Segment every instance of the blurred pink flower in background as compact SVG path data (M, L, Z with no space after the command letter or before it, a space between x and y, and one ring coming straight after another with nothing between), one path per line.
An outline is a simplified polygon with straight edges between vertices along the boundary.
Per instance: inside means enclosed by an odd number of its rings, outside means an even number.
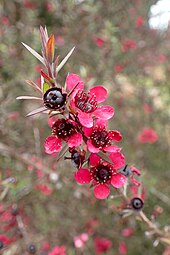
M129 39L125 39L122 43L122 50L123 52L127 52L131 49L133 49L137 48L137 42L135 40Z
M138 140L139 142L144 144L146 143L150 143L150 144L154 143L158 140L158 136L156 132L151 128L145 128L139 133L138 138Z
M105 40L103 38L95 36L93 39L93 40L97 47L98 45L99 48L104 46L105 42Z
M74 237L74 244L76 248L80 248L84 247L85 243L88 241L89 237L87 233L83 233L79 235Z
M138 16L135 22L135 27L138 28L142 27L144 23L144 18L142 16Z
M165 63L168 59L166 58L168 57L163 54L160 54L159 57L159 62L161 63Z
M122 240L119 244L119 254L122 255L126 255L127 253L128 252L126 243L123 241Z
M113 69L114 69L115 72L118 73L122 71L123 70L123 66L120 64L116 64Z
M52 187L50 187L46 184L36 184L35 187L35 189L40 191L45 195L50 195L51 194L53 190L50 188Z
M112 243L109 239L105 238L98 237L94 239L94 245L96 254L101 254L106 252L112 247Z
M58 36L55 37L56 44L60 46L63 46L65 42L63 37L58 35Z
M47 254L49 255L66 255L66 247L64 246L55 246L52 251Z
M34 8L35 10L37 6L36 5L33 1L27 0L25 0L23 4L25 8L34 10Z
M7 16L3 15L2 15L1 19L1 23L4 25L9 25L9 20Z
M129 227L122 230L122 236L127 237L129 237L133 235L134 231L132 228Z

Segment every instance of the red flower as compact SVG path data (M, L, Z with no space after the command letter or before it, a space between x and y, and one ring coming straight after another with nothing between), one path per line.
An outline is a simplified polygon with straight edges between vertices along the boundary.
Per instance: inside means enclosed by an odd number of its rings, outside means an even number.
M160 54L159 57L159 62L162 63L166 62L167 60L167 56L163 55L165 54Z
M96 154L91 154L90 158L90 162L91 168L90 166L90 171L86 168L80 168L75 174L75 179L78 183L83 184L87 184L91 182L94 187L94 194L96 198L100 199L104 199L108 197L110 193L110 188L109 186L111 185L116 188L120 188L124 185L126 181L126 177L123 175L119 173L117 173L116 169L113 165L101 160L101 158ZM117 154L119 154L123 155L119 152L116 152L115 155L120 161L120 155ZM122 165L123 162L118 164Z
M116 64L114 67L114 71L117 73L121 72L123 70L123 66L120 64Z
M35 189L36 189L40 191L44 194L46 195L50 195L51 194L53 190L46 184L37 184L35 185Z
M98 46L100 48L104 46L105 42L105 40L100 37L96 37L96 35L93 39L93 40L97 47Z
M151 144L154 143L158 140L158 136L156 132L151 128L145 128L139 133L138 138L139 142L144 143L142 144L149 143Z
M1 245L7 245L16 240L15 239L15 238L10 239L4 235L0 235L0 241Z
M55 122L52 126L53 136L48 136L44 144L45 150L46 153L51 154L55 153L60 151L62 147L62 141L63 141L67 142L68 146L72 148L72 147L76 147L81 145L83 140L81 133L78 132L77 128L77 124L73 121L69 119L59 119L55 121Z
M131 39L128 39L124 40L124 41L122 45L123 49L123 52L126 52L130 50L130 49L134 49L138 46L137 45L136 41L135 41Z
M112 243L109 239L98 237L96 239L95 237L94 244L96 254L99 254L107 252L112 246Z
M3 15L1 18L1 23L4 25L9 25L9 20L7 16Z
M37 6L36 5L33 1L27 0L25 0L24 3L24 7L28 9L36 9Z
M55 246L52 251L47 254L49 255L66 255L66 250L65 246Z
M108 122L100 119L97 119L96 121L96 125L90 128L84 128L84 133L89 139L87 142L87 144L89 151L93 153L97 153L101 150L105 152L115 152L120 151L120 148L112 145L112 141L116 141L117 142L121 140L122 138L121 134L117 130L113 130L107 131L106 129L107 123Z
M138 16L135 22L135 27L138 28L142 27L144 23L144 18L142 16Z
M134 231L133 229L129 227L130 228L126 228L122 230L122 236L127 237L131 237L133 235Z
M126 255L128 250L127 251L127 246L125 242L123 241L119 243L119 254L122 255Z
M69 74L66 79L66 83L68 91L69 89L71 92L77 83L79 87L76 87L73 92L72 95L70 103L70 111L78 115L77 116L81 124L85 127L92 127L93 125L93 115L97 118L99 118L105 120L109 119L114 115L114 111L113 107L109 106L100 106L99 108L98 104L105 101L107 94L107 90L102 86L96 86L90 89L88 93L83 91L84 87L84 83L83 82L79 76L75 74Z

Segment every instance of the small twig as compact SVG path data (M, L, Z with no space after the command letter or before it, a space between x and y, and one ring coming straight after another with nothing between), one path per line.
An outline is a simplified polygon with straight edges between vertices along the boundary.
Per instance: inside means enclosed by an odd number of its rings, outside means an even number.
M17 214L16 219L18 226L19 230L20 230L23 237L26 242L27 242L27 234L24 224L20 215L18 215Z
M170 198L166 196L166 195L159 191L154 189L153 187L151 190L151 194L152 193L158 198L162 201L169 206L170 206Z
M170 233L163 230L160 230L157 225L152 222L146 215L143 211L139 211L138 213L137 211L136 217L138 218L148 226L150 232L151 230L154 236L155 234L158 239L159 240L169 245L170 243ZM129 201L125 194L119 189L117 189L117 191L121 196L124 201L128 206L129 202Z

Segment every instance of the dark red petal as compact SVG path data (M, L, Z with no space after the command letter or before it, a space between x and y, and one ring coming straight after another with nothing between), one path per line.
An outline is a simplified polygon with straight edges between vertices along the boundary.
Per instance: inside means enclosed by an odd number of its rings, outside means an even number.
M89 170L85 168L81 168L77 171L79 172L75 172L74 177L76 181L80 184L88 184L91 180L91 176Z
M68 146L72 148L72 147L76 147L81 145L83 141L82 135L80 133L76 133L76 134L71 135L70 139L69 137L67 144L68 142Z
M94 189L94 194L96 198L101 199L105 199L109 196L110 192L110 188L106 185L104 184L101 184L97 185Z
M83 128L85 136L90 137L92 133L93 129L93 127L89 128L85 127Z
M94 94L96 97L96 101L99 103L104 102L106 98L107 94L107 90L102 86L96 86L92 88L91 88L89 92L92 96Z
M97 154L93 153L92 153L89 158L90 164L90 165L95 166L99 164L101 159Z
M126 177L124 175L117 173L113 175L112 174L111 182L112 186L116 188L121 188L123 185L124 187L124 185L126 181Z
M121 168L125 163L125 159L124 155L120 152L114 152L116 153L112 152L111 152L109 156L109 157L112 161L114 165L114 168L117 169Z
M119 142L122 138L122 136L119 131L115 130L111 130L110 132L109 130L108 136L109 138L115 141Z
M84 127L88 127L89 128L93 126L93 119L91 115L92 114L81 112L79 112L78 117L80 122Z
M75 86L77 83L78 85L78 87L77 85L76 90L79 89L83 90L84 88L84 83L81 79L77 74L71 74L73 73L69 74L68 75L66 79L66 82L67 90L71 91Z
M45 141L44 145L45 149L45 152L49 154L52 154L61 150L62 146L62 140L54 136L48 136L46 140Z
M98 153L100 150L100 149L95 147L92 143L91 140L88 140L87 143L88 148L90 152L94 153Z
M102 106L98 108L92 113L96 116L96 117L102 119L106 120L112 118L114 114L114 108L110 106Z

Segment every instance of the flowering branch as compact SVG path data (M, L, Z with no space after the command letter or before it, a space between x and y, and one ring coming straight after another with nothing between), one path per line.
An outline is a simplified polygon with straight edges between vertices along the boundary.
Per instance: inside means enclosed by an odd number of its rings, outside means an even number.
M49 37L46 28L40 27L40 35L42 47L41 55L25 43L22 44L44 65L46 70L41 70L41 86L30 80L25 81L39 93L39 96L18 96L17 99L36 100L40 103L40 107L27 114L27 117L44 112L48 114L48 123L51 129L51 135L47 137L44 143L44 149L47 154L52 155L58 154L57 162L64 156L65 160L70 160L75 168L74 174L74 178L76 182L82 185L90 184L93 188L94 196L101 200L109 197L112 190L116 190L119 194L123 201L122 208L122 213L130 215L135 212L136 217L146 224L149 229L149 233L156 236L157 240L169 244L170 242L170 235L168 231L162 230L147 217L142 210L144 203L142 196L127 197L126 192L122 193L121 188L125 191L132 186L137 188L141 185L137 177L141 175L140 170L133 166L129 166L126 162L125 157L121 151L121 148L117 145L122 139L121 133L117 130L108 130L108 121L114 117L114 109L112 106L103 104L107 97L108 93L107 89L99 85L93 87L86 91L84 82L79 75L70 72L61 86L58 82L58 74L61 69L66 63L74 51L73 47L63 60L59 63L59 56L55 56L55 39L52 33ZM2 148L15 157L28 165L29 160L18 154L6 145L0 144L0 150ZM20 217L17 217L18 226L25 236L25 231ZM52 171L45 165L42 170L48 174ZM37 164L33 163L34 167L38 168Z

